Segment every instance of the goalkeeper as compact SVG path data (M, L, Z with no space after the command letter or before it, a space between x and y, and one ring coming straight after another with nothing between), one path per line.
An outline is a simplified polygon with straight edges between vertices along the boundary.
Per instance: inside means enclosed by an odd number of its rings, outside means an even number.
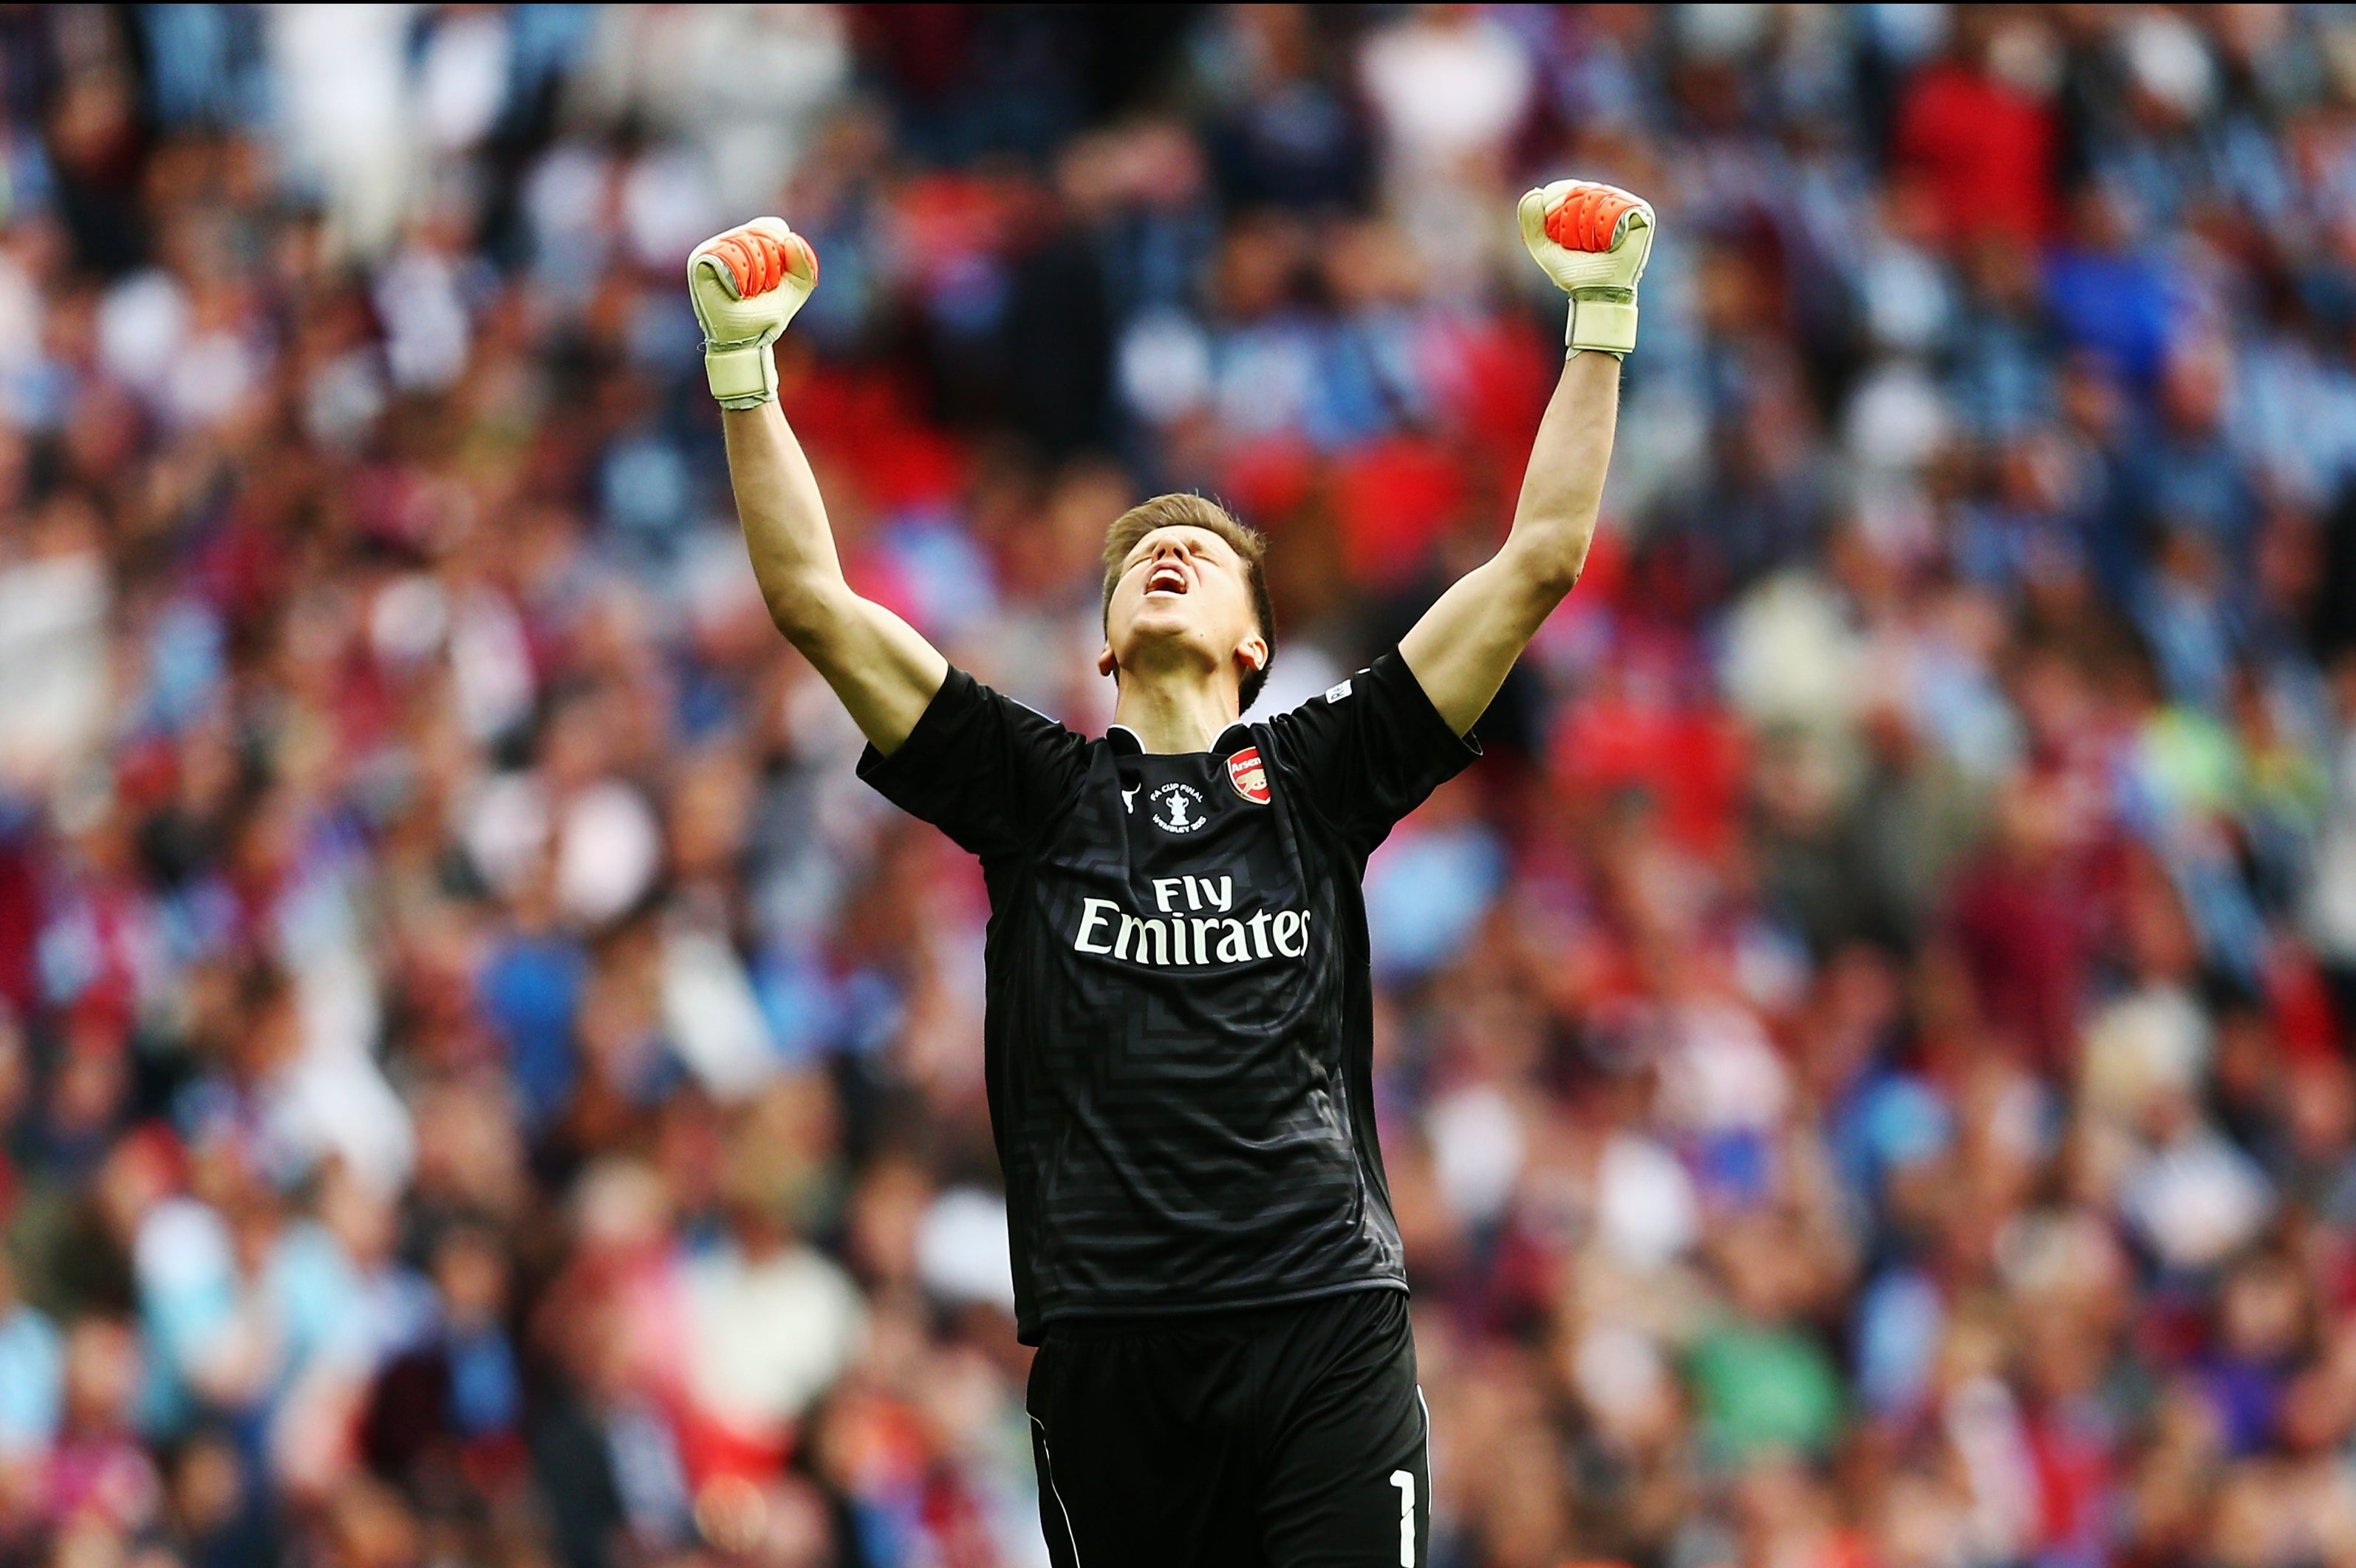
M861 776L980 859L992 906L986 949L985 1071L997 1150L1006 1180L1019 1336L1036 1347L1027 1397L1043 1523L1057 1568L1418 1568L1429 1531L1428 1418L1417 1386L1402 1244L1390 1207L1373 1117L1371 984L1361 881L1367 856L1398 819L1480 753L1469 733L1527 642L1578 579L1595 525L1615 423L1620 358L1633 347L1654 214L1624 190L1564 180L1522 198L1521 232L1534 258L1569 295L1567 362L1538 430L1507 539L1371 665L1292 711L1246 723L1277 647L1258 536L1200 496L1161 496L1111 520L1104 554L1102 673L1116 682L1116 723L1091 741L958 671L910 625L845 584L813 474L776 404L772 346L819 279L812 249L776 219L762 219L697 247L688 267L747 549L775 623L830 683L869 740Z

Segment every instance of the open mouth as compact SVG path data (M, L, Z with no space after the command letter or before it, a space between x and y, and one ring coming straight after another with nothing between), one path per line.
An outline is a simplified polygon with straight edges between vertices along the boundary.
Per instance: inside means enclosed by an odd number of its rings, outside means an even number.
M1165 561L1157 565L1149 575L1146 585L1146 597L1166 594L1180 596L1188 592L1188 581L1184 571L1174 562Z

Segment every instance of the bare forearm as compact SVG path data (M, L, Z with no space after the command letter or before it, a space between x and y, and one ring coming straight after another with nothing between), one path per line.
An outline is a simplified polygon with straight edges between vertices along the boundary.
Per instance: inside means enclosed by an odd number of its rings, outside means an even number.
M815 633L830 613L840 613L830 602L847 591L817 480L805 455L776 402L741 411L723 411L722 416L731 480L753 570L774 621L798 644L800 632Z
M732 483L751 564L774 623L830 683L867 737L886 752L895 750L914 727L948 673L945 658L898 615L853 593L845 580L814 474L778 407L773 401L743 411L723 411L723 421Z
M1512 529L1500 555L1530 587L1537 618L1529 625L1531 635L1579 580L1594 534L1615 433L1621 362L1612 355L1590 352L1569 356L1535 440L1516 506Z
M1620 362L1608 353L1586 352L1569 357L1534 442L1509 536L1498 553L1450 588L1400 643L1400 653L1442 716L1460 734L1469 731L1491 701L1520 653L1579 579L1594 533L1615 430Z

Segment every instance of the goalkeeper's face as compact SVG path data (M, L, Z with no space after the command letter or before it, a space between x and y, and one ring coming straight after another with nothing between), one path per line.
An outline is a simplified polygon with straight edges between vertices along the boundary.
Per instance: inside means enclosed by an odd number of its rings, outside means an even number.
M1207 679L1229 673L1239 683L1248 672L1266 667L1269 651L1257 619L1248 566L1237 550L1216 533L1195 526L1171 526L1144 535L1124 560L1107 610L1107 644L1098 659L1102 673L1196 669Z

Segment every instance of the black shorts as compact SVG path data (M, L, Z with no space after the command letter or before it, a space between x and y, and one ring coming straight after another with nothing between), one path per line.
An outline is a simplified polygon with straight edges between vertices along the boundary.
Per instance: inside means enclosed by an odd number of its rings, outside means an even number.
M1055 1568L1419 1568L1425 1562L1429 1526L1428 1415L1419 1389L1407 1295L1395 1289L1370 1289L1278 1307L1149 1320L1049 1324L1030 1373L1028 1398L1042 1518Z

